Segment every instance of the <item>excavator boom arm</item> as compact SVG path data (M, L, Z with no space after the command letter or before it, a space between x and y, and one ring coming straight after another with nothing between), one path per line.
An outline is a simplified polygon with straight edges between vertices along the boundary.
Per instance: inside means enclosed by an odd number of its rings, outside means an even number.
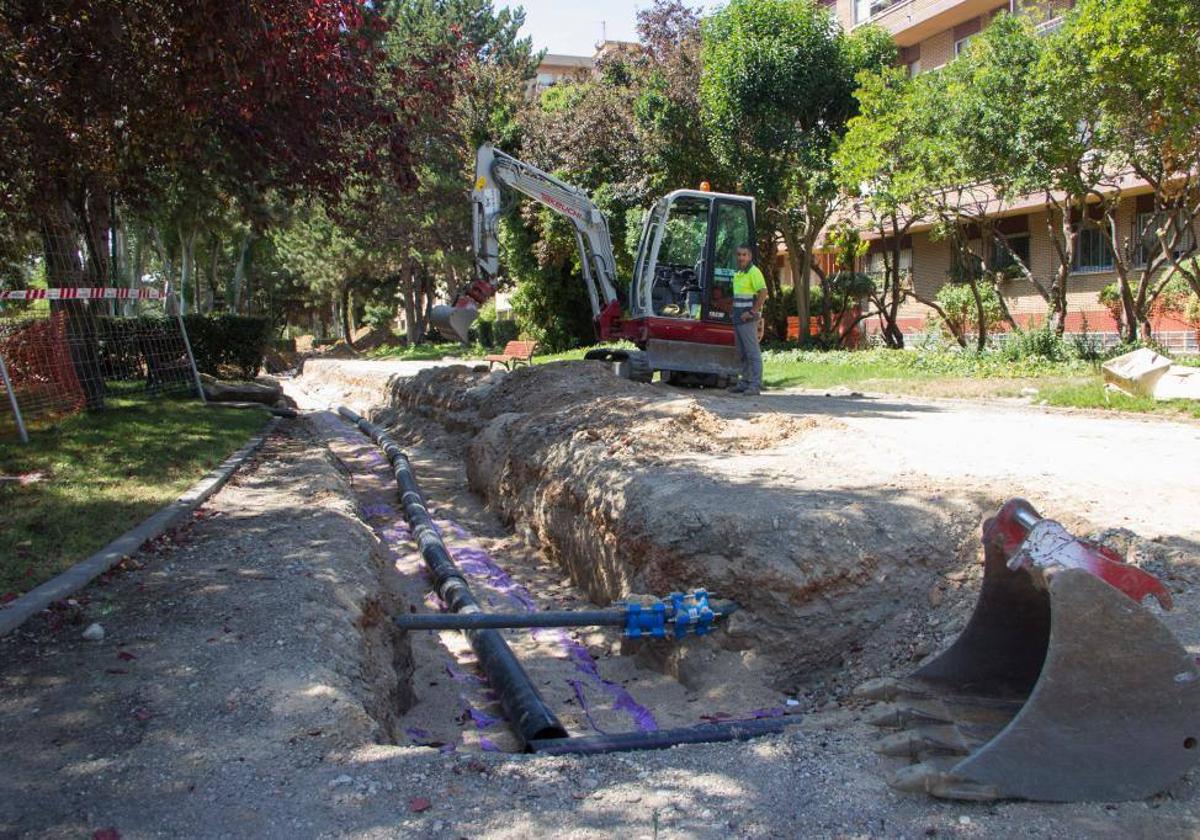
M615 260L606 218L587 193L533 166L485 144L477 150L476 178L472 194L473 242L478 278L458 299L452 307L435 307L433 318L435 326L452 332L465 342L468 328L475 319L477 308L495 293L495 281L499 274L499 223L502 212L501 194L503 189L515 190L567 218L572 224L593 316L596 320L617 301Z

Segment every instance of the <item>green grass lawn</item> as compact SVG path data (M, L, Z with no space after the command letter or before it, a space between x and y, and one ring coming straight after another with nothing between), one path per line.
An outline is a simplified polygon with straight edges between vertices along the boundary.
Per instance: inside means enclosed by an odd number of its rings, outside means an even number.
M260 430L270 416L265 411L210 408L192 399L147 399L128 389L125 396L110 397L107 411L69 416L55 428L32 432L30 445L21 445L13 436L0 439L0 598L25 592L94 552L175 498Z
M1009 360L999 353L972 354L945 350L903 351L880 349L857 351L768 350L764 350L764 385L769 389L794 388L843 388L913 396L989 399L987 398L1030 396L1034 401L1053 406L1124 411L1200 418L1200 405L1190 401L1161 402L1106 390L1097 363L1079 360L1061 361L1034 359ZM560 353L535 356L535 363L581 359L589 347ZM1200 360L1180 359L1183 364L1200 364Z
M363 358L372 359L392 359L408 361L419 361L440 360L447 357L470 359L479 358L493 351L478 345L467 346L457 343L431 343L415 345L411 347L403 345L383 345L363 354Z
M974 354L945 351L895 351L878 349L852 352L766 351L764 359L764 380L767 387L793 387L816 388L849 387L865 390L918 396L976 398L1029 396L1036 402L1053 406L1151 413L1200 418L1200 405L1193 401L1158 402L1150 398L1135 397L1106 389L1098 363L1081 360L1053 361L1038 358L1010 359L999 353Z

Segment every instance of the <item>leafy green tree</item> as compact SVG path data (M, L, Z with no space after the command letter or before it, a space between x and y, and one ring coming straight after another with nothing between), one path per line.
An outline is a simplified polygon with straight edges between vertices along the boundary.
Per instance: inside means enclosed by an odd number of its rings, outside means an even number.
M737 185L713 153L702 114L699 92L702 74L701 48L702 44L700 11L677 0L656 0L655 4L638 12L638 35L645 54L636 67L635 83L637 90L634 106L635 128L644 169L645 193L642 203L647 204L670 191L708 181L717 191L732 191Z
M359 196L351 211L358 223L359 236L375 252L387 256L390 274L395 277L408 329L406 338L410 344L423 342L431 306L439 293L452 300L469 281L472 266L469 192L472 184L476 147L487 140L504 145L519 137L518 113L523 104L526 85L535 72L536 60L529 39L518 36L525 17L521 11L496 10L490 0L399 0L390 6L397 22L386 45L397 63L424 62L445 54L454 57L438 70L452 93L445 107L422 111L412 127L412 138L424 152L415 167L415 189L405 191L375 178L355 184Z
M875 278L871 296L883 339L889 347L904 348L904 337L898 325L898 311L908 294L909 281L900 262L903 243L913 227L928 214L933 190L930 177L927 135L918 119L921 115L913 91L914 84L903 68L889 68L860 74L857 95L861 112L849 120L846 134L834 156L835 174L840 186L850 200L848 209L857 223L868 225L881 240L884 266L883 276Z
M546 90L522 112L520 122L522 140L521 157L587 192L605 215L612 238L619 277L628 277L632 271L632 254L623 245L636 240L632 231L641 219L641 205L648 203L642 150L635 125L634 108L641 76L639 55L616 54L602 61L597 76L562 82ZM562 216L534 202L518 202L505 223L504 265L516 288L512 306L522 332L551 350L563 350L595 340L590 304L581 280L576 244L571 227Z
M953 255L951 282L960 283L974 301L977 348L983 350L993 320L987 312L993 304L998 305L1003 319L1013 329L1018 329L999 286L1007 275L994 270L993 256L1006 239L996 223L996 213L1021 190L1013 168L1025 160L1018 128L1018 114L1029 93L1030 70L1037 59L1036 46L1024 34L1023 24L1002 13L954 61L936 73L923 74L915 81L913 101L916 122L927 146L926 173L930 190L934 236L950 243ZM918 298L936 308L938 301ZM955 320L942 316L947 325Z
M1118 222L1112 200L1104 218L1116 269L1126 340L1150 335L1150 317L1158 298L1176 277L1181 277L1200 295L1200 274L1193 259L1198 241L1193 231L1200 216L1200 87L1195 82L1200 76L1200 5L1191 0L1081 0L1063 28L1063 39L1079 69L1079 83L1092 110L1091 121L1113 159L1113 168L1130 171L1153 191L1154 212L1149 222L1130 237ZM1147 262L1135 280L1132 269L1139 249Z
M866 25L848 35L842 32L827 8L811 0L733 0L704 22L700 98L710 143L719 161L734 173L741 188L757 196L764 220L778 231L787 245L795 286L796 308L802 325L808 324L810 279L815 242L833 212L839 194L832 173L831 154L858 105L853 95L859 71L886 66L895 60L895 46L885 32Z

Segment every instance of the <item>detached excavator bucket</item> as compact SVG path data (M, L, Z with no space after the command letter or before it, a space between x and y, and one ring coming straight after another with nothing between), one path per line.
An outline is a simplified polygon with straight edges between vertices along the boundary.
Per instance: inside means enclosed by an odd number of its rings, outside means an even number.
M1151 594L1168 610L1171 596L1159 581L1102 546L1074 538L1056 522L1042 519L1024 500L1012 500L984 525L985 571L981 595L967 627L951 647L905 679L874 681L859 688L859 695L889 703L873 710L872 723L896 731L880 739L879 752L912 760L890 780L896 788L947 798L977 800L1009 798L1049 801L1130 800L1155 794L1185 773L1200 757L1200 673L1195 660L1141 601Z
M472 302L453 306L449 305L438 305L433 307L430 313L430 320L433 326L446 337L454 336L465 343L469 340L468 331L476 319L478 314L477 308Z

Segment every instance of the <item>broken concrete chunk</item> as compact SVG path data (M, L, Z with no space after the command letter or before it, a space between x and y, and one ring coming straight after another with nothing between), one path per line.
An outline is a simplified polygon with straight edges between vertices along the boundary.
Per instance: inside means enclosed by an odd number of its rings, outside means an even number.
M255 381L223 381L201 373L201 379L206 399L213 402L253 402L271 406L277 403L284 396L279 381L266 377L261 377Z
M1113 359L1103 364L1103 375L1106 383L1130 395L1151 397L1158 400L1177 399L1200 399L1200 369L1174 365L1170 359L1144 347Z
M1154 388L1154 397L1159 400L1182 399L1200 400L1200 368L1172 365L1159 379Z

